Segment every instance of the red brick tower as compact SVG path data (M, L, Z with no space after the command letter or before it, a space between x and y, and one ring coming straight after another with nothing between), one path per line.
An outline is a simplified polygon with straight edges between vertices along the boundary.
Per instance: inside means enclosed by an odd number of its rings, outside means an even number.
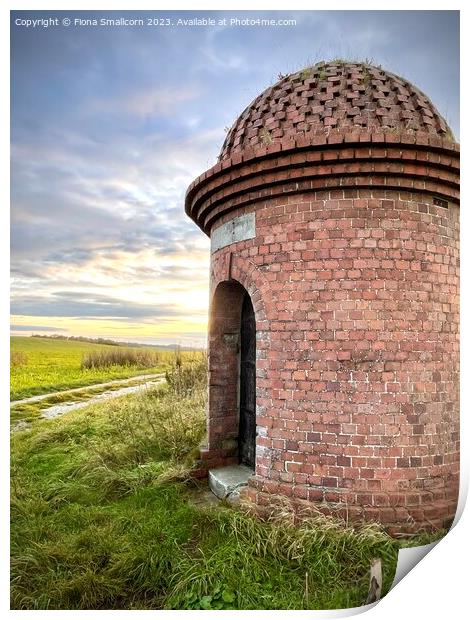
M350 517L378 520L397 532L444 525L455 513L458 491L459 452L458 375L459 148L449 127L426 96L407 81L378 67L355 63L332 62L319 64L284 78L257 97L238 118L226 137L218 163L196 179L187 190L186 212L211 239L211 301L209 335L208 446L201 454L208 468L241 461L254 470L243 495L263 506L274 496L284 496L301 505L313 502L323 510L347 513Z

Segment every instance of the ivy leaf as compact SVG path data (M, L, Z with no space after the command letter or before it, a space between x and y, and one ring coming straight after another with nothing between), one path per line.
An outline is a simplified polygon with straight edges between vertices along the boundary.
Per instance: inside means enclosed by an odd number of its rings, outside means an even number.
M235 600L235 595L232 590L224 589L222 596L223 601L227 603L233 603Z
M213 596L207 595L201 598L200 604L202 609L207 609L205 610L211 609L212 597Z

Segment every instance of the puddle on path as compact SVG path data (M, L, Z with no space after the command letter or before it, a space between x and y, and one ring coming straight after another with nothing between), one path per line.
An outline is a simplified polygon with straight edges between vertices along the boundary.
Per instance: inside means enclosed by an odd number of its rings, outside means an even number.
M70 401L49 407L41 410L40 417L44 419L51 419L62 415L71 411L86 407L93 404L106 400L148 389L165 381L165 379L161 377L155 380L136 385L103 392L84 401Z

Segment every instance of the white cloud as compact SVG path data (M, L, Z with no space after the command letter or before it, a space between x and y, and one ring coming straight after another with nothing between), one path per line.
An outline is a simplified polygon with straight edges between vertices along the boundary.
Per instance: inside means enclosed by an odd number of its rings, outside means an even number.
M97 99L90 101L88 108L93 114L107 112L126 113L141 119L155 115L167 117L173 115L177 107L184 103L197 99L201 94L201 89L197 86L190 86L186 85L179 88L170 87L164 88L160 87L148 88L142 88L136 92L132 92L124 97L117 97Z

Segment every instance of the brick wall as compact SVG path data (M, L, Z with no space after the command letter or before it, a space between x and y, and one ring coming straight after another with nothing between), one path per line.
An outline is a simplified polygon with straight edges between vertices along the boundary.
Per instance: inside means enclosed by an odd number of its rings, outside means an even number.
M457 498L458 474L458 214L457 205L435 206L434 197L389 191L335 190L268 201L256 207L256 238L225 247L212 255L211 281L214 294L210 333L211 384L209 446L220 451L224 441L236 438L236 354L227 333L236 334L241 287L218 282L238 281L253 295L264 290L263 303L254 298L257 327L257 421L258 427L256 473L247 495L259 503L266 503L265 493L349 507L348 511L402 527L441 522L453 515ZM221 463L236 460L235 445L217 454Z

